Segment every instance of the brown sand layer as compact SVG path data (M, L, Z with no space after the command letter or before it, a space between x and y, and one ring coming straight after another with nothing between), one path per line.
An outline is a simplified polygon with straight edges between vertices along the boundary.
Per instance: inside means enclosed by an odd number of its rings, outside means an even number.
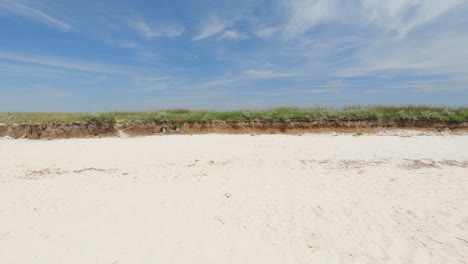
M125 135L132 136L136 136L171 133L172 134L200 134L215 133L238 134L258 133L263 134L279 133L290 134L333 132L351 133L362 132L372 133L387 129L399 128L410 129L420 129L432 131L468 131L468 122L418 121L349 121L330 120L326 121L288 122L253 121L247 122L213 121L175 124L170 122L162 121L136 121L120 122L115 124L110 122L92 123L81 122L65 123L21 124L0 124L0 137L8 136L14 138L42 139L67 138L81 138Z
M78 264L191 263L196 264L247 263L348 263L352 264L381 263L468 263L468 135L417 136L405 130L397 136L377 134L360 136L327 134L289 135L189 135L88 139L42 140L37 141L0 139L0 263L13 264Z

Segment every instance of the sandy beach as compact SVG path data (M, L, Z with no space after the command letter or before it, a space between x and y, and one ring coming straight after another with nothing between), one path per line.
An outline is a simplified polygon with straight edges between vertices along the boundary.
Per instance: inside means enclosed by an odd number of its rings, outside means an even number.
M401 134L351 135L323 134L295 136L287 135L193 135L51 140L22 140L0 139L0 264L59 264L209 263L468 263L468 135L421 135L416 132L406 132Z

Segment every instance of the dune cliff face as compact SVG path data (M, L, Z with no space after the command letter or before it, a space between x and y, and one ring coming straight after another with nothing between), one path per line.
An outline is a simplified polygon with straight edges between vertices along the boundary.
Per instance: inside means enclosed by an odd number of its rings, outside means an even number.
M86 123L75 122L71 123L54 123L32 124L16 124L0 125L0 136L8 136L14 138L43 139L66 138L79 138L99 136L111 136L115 135L115 128L113 124L109 123Z
M257 133L279 133L292 134L326 132L335 132L354 133L359 131L364 132L375 132L385 129L420 129L438 131L468 131L468 122L453 122L422 120L416 121L396 121L392 120L382 121L349 121L327 120L325 121L289 122L250 121L246 122L237 121L233 122L227 121L217 121L172 123L168 121L130 121L114 123L112 122L81 122L59 123L39 123L17 124L0 124L0 137L5 137L35 139L76 138L96 137L117 136L121 135L136 136L158 134L193 134L216 133L236 134Z

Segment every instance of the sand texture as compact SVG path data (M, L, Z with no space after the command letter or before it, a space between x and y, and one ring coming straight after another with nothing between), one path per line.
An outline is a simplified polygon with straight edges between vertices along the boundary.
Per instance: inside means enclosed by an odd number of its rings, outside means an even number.
M0 139L0 264L59 264L214 263L468 263L468 135L421 135L406 133L397 135L365 135L361 136L326 134L295 136L285 135L183 135L122 138L46 140L20 140Z

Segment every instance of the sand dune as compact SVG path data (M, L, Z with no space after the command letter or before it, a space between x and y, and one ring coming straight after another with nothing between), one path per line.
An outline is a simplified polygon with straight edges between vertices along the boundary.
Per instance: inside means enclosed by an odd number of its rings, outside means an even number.
M254 136L242 135L161 136L132 138L77 139L38 141L0 139L0 263L16 264L97 263L101 264L172 263L468 263L468 135L414 135L409 133L397 135L305 135L301 136L269 135Z

